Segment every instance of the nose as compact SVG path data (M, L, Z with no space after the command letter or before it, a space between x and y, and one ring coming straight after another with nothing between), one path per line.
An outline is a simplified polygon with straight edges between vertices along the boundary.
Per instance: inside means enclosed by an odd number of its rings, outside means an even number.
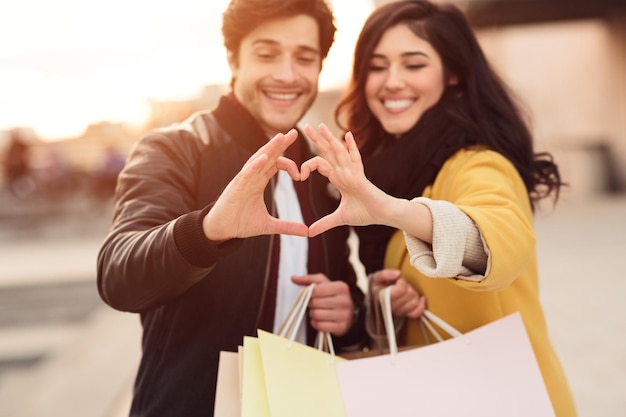
M296 64L291 57L286 57L277 63L277 67L272 77L276 80L286 82L292 82L297 79L297 75Z
M404 86L404 80L403 75L401 69L397 66L393 65L388 68L388 75L385 81L385 87L391 90L395 90L400 89Z

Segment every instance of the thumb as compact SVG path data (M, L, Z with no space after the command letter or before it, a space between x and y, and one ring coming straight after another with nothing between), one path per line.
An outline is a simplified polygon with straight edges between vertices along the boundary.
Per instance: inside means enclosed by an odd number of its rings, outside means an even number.
M319 219L309 226L309 237L314 237L340 225L340 223L336 220L338 216L334 212L328 215Z
M400 270L394 269L384 269L376 272L372 275L373 284L379 286L386 286L395 283L401 276Z

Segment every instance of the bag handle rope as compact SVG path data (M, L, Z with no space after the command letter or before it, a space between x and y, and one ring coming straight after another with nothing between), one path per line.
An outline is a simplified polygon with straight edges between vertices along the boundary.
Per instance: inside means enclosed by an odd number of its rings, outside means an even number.
M302 289L299 293L285 321L281 326L277 335L288 338L288 347L291 347L295 339L298 330L302 324L315 284L313 283ZM327 332L318 332L315 343L316 349L329 352L334 362L335 352L331 334Z
M379 292L379 299L382 309L383 319L389 346L389 349L392 363L395 363L396 356L398 352L396 337L391 308L391 286L388 286ZM437 330L433 327L432 323L434 323L451 336L456 337L462 336L462 333L429 310L425 310L420 319L421 321L439 342L444 340Z

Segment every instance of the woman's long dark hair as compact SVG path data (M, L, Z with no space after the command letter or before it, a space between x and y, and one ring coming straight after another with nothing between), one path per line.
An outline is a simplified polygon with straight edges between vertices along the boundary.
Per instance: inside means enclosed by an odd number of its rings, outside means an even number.
M456 102L446 109L454 121L466 131L477 143L502 154L512 162L520 174L526 186L533 208L537 201L554 193L556 201L563 183L551 153L534 153L532 136L528 127L513 99L513 94L489 64L463 13L453 5L437 5L424 0L402 0L388 3L377 8L366 21L358 39L355 49L352 79L335 112L336 120L339 126L354 133L364 158L376 153L388 141L393 140L368 107L365 96L365 85L369 72L370 60L374 50L386 30L398 24L406 24L414 34L430 43L441 57L446 78L454 74L459 83L446 86Z

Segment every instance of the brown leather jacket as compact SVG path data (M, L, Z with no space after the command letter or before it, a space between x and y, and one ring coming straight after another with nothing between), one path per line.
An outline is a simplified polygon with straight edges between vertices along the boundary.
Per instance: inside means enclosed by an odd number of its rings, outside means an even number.
M212 416L219 351L235 351L245 335L255 335L266 292L272 247L276 236L237 239L218 245L207 240L202 233L201 221L222 190L265 139L257 125L231 95L223 97L214 112L195 115L182 124L153 132L136 143L118 180L113 225L98 255L98 290L103 300L115 309L140 313L143 327L143 354L136 381L131 416ZM356 283L355 273L348 259L348 227L337 227L320 236L319 256L309 256L309 273L323 272L332 280L345 280L350 286L356 306L362 312L363 295ZM328 191L328 181L318 173L303 184L306 195L298 193L302 204L310 204L310 211L317 218L333 211L339 203ZM360 343L365 337L362 317L360 313L348 335L334 339L338 348ZM307 144L294 158L298 164L313 155ZM266 202L272 202L272 186L265 191Z

